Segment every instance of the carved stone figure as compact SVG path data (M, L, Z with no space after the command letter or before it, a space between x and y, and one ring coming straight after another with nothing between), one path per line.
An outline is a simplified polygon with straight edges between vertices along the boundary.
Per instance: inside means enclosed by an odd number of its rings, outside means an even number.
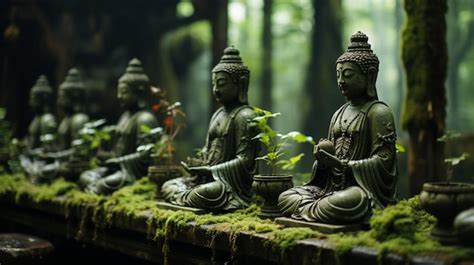
M330 123L328 138L320 141L314 148L315 161L311 180L303 186L290 189L282 193L279 197L279 208L287 216L302 220L334 224L349 224L367 221L373 209L381 209L396 200L396 188L398 179L395 144L396 138L394 119L391 109L384 103L378 100L375 83L378 71L379 60L370 47L367 36L360 31L351 36L351 41L347 51L338 58L336 64L337 83L342 95L346 97L348 102L338 109L334 114Z
M35 116L29 126L26 144L27 151L33 151L33 150L41 147L46 148L51 138L54 138L56 131L57 125L55 117L52 113L52 107L53 99L52 90L45 75L40 75L30 92L29 104L33 111Z
M84 109L85 109L86 91L81 77L79 72L75 67L69 70L64 82L60 85L58 93L57 105L63 113L64 117L58 127L58 150L65 150L71 148L72 141L79 138L79 131L83 128L84 124L88 122L89 118Z
M236 48L229 47L224 50L224 55L212 71L213 94L218 103L223 105L212 116L208 131L206 144L201 152L200 163L191 165L182 162L183 166L191 175L170 180L164 183L161 191L164 200L173 204L211 210L231 210L246 207L249 203L253 194L251 188L253 175L256 171L256 158L260 143L251 139L259 132L252 120L256 116L252 108L248 104L247 95L250 71L243 63Z
M122 107L126 110L121 116L115 130L114 143L111 152L102 153L99 157L105 166L92 170L86 171L80 175L79 185L87 192L98 194L108 194L126 185L133 183L139 177L146 175L148 166L149 148L139 148L141 144L145 144L144 139L148 139L142 127L155 128L158 124L156 117L152 114L146 100L150 97L149 80L143 69L142 64L138 59L132 59L129 63L124 75L119 80L117 96Z

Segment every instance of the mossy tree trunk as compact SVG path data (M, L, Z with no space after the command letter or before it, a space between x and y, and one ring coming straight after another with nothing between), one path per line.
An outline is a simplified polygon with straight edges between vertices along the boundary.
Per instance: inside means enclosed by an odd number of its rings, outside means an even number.
M335 68L335 62L342 52L342 46L341 31L342 27L341 22L342 5L340 0L333 1L325 0L313 0L314 14L314 25L312 33L312 45L309 65L306 78L304 111L301 112L306 114L303 132L316 138L326 137L331 117L334 112L345 100L337 88Z
M272 51L272 25L271 20L272 18L273 0L264 0L263 9L263 23L262 46L262 71L261 86L262 88L260 97L261 103L262 108L273 111L272 108Z
M402 127L409 132L410 142L408 154L408 175L410 182L410 192L417 195L420 191L424 182L443 180L445 176L443 157L444 153L444 144L436 140L445 133L445 115L446 99L445 82L447 71L447 52L445 15L447 11L447 5L446 0L434 0L430 1L420 0L406 0L404 6L407 14L405 26L402 33L402 58L406 73L406 94L402 116Z

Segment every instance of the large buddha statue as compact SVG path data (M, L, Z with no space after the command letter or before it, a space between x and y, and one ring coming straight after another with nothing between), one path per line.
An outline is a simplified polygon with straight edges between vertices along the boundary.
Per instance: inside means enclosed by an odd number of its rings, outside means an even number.
M53 92L45 75L40 75L30 92L29 104L34 114L34 118L30 124L28 130L28 134L26 140L26 148L29 153L33 152L39 148L44 148L48 149L50 140L47 139L53 139L56 132L57 125L55 117L52 113Z
M213 94L218 103L223 104L212 116L208 131L206 144L200 153L200 165L189 165L182 162L185 169L189 172L190 176L173 179L164 183L161 190L164 200L176 205L211 210L232 210L245 207L249 204L252 196L251 186L256 168L256 156L259 149L259 143L251 138L258 134L258 130L252 120L255 116L253 108L248 105L247 95L250 71L243 63L239 55L239 51L232 47L224 49L224 55L212 71Z
M301 220L334 224L351 224L367 221L373 209L382 209L388 204L395 202L397 182L398 178L395 146L396 136L394 120L391 109L384 103L378 100L376 85L379 61L368 43L368 38L364 33L358 32L352 36L348 50L337 59L336 65L337 83L342 94L348 101L334 113L329 126L328 139L322 139L314 148L315 161L311 180L303 186L290 189L280 194L278 204L281 211L287 216Z
M119 80L117 96L122 108L125 110L121 116L118 123L115 128L114 142L111 152L104 152L98 156L104 166L91 170L83 172L80 177L79 184L86 192L98 194L108 194L126 185L133 183L136 179L146 175L146 171L148 166L147 150L137 148L142 144L146 144L142 141L147 138L145 133L142 127L154 128L158 126L157 118L152 114L148 105L147 101L150 96L150 82L148 77L143 70L142 63L137 59L132 59L129 63L123 76Z

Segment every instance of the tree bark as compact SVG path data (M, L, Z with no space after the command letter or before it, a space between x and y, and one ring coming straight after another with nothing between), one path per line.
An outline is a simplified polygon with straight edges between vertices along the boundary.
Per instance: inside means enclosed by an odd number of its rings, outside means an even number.
M306 116L304 124L304 133L312 136L316 139L327 136L327 132L332 115L345 100L342 96L337 87L335 75L335 63L338 57L342 54L341 39L341 31L342 27L341 22L342 5L340 0L335 1L323 0L313 0L314 14L314 23L311 40L312 44L309 66L307 72L305 88L306 101L304 105L306 112Z
M418 194L421 190L423 182L427 182L443 180L446 176L444 169L444 144L436 140L445 133L445 121L446 93L444 84L447 72L447 53L445 16L447 9L446 0L434 0L430 1L418 0L406 0L404 6L407 16L407 20L402 33L402 58L406 73L406 94L402 116L402 127L409 132L410 144L408 151L408 175L410 182L410 194Z
M264 0L263 11L263 23L262 46L262 67L261 90L261 96L260 94L261 104L262 108L272 111L272 71L272 53L273 49L272 40L272 25L271 20L272 18L273 0Z

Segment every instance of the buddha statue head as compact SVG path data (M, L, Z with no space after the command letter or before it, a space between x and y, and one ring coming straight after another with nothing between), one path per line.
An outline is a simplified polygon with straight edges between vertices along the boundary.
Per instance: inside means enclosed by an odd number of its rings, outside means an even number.
M372 51L371 46L368 42L368 37L362 32L359 31L351 36L351 41L346 52L339 57L336 62L336 69L338 86L343 94L348 100L352 100L360 98L378 99L376 88L376 81L378 72L379 62L378 58Z
M224 105L233 103L248 104L248 99L247 95L248 91L250 72L248 67L244 65L240 56L239 55L239 50L233 47L229 47L224 50L224 53L220 61L212 70L213 93L217 101Z
M67 113L76 113L82 111L85 103L86 92L80 72L75 68L69 69L69 71L63 83L59 87L57 103L62 110Z
M29 104L35 113L45 113L51 111L53 92L45 75L40 75L35 84L30 91Z
M117 96L120 103L123 108L128 110L137 109L142 109L146 107L147 103L147 98L149 91L150 81L148 77L144 71L141 61L135 58L129 62L129 63L124 74L120 77L118 87L118 91Z

